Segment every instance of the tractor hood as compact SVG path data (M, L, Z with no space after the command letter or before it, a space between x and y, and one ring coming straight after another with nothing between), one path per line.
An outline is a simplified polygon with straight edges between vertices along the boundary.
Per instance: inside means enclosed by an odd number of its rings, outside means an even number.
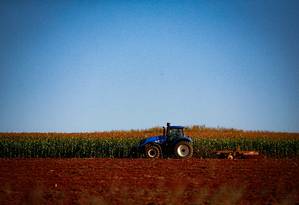
M142 147L149 143L153 143L162 144L165 142L166 142L166 138L168 137L161 135L160 136L156 136L150 137L145 139L140 142L139 147Z

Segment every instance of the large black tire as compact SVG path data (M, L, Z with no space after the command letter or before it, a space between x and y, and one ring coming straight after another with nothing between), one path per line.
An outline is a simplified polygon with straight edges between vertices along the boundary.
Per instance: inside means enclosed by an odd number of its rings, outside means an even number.
M189 142L183 141L181 141L177 143L174 148L174 153L177 158L191 158L193 154L193 147Z
M155 144L148 144L150 145L146 145L145 148L145 154L147 158L160 158L161 156L161 147L159 145Z

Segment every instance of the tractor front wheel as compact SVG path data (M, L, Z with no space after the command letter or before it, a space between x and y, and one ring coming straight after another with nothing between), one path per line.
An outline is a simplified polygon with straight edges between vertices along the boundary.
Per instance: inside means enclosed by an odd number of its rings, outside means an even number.
M145 149L145 153L147 158L160 158L161 156L161 150L159 145L149 144L151 145L146 145Z
M193 148L191 144L187 142L183 141L179 142L175 145L175 147L174 152L176 157L179 158L188 158L192 157L193 153Z
M227 157L227 159L232 160L234 159L234 157L232 153L229 153Z

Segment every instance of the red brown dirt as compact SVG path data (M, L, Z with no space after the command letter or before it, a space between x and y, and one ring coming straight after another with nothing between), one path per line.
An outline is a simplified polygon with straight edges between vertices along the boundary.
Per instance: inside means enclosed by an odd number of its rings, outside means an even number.
M203 160L199 159L179 160L171 159L157 160L135 159L0 159L0 204L295 204L299 203L299 174L298 169L299 159L285 159L281 160L269 159L231 160L219 160L215 159Z

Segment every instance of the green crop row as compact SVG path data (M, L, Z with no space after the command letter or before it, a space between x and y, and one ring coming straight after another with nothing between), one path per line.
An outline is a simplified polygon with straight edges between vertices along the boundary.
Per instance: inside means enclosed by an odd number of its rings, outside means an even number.
M299 139L278 139L256 138L235 138L223 139L219 138L215 139L205 139L195 138L193 142L194 152L194 156L206 158L215 156L213 154L214 151L225 150L232 150L239 149L243 151L255 151L259 152L263 156L277 158L288 158L299 157Z
M64 137L32 137L28 136L16 137L1 137L0 139L0 157L4 158L43 157L105 157L116 158L139 157L142 155L136 149L141 138L108 138ZM238 147L242 150L254 150L260 152L262 155L270 157L278 158L299 157L299 139L280 139L258 138L214 138L216 139L206 138L194 137L193 145L194 149L194 157L199 157L206 158L213 157L213 151L220 150L232 150Z
M40 137L42 138L20 137L16 138L8 137L2 137L0 140L0 157L115 157L119 158L132 156L137 153L133 150L139 144L140 139L133 138L127 139L114 139L96 138L92 139L84 138L69 138L65 137L57 138L48 138Z

